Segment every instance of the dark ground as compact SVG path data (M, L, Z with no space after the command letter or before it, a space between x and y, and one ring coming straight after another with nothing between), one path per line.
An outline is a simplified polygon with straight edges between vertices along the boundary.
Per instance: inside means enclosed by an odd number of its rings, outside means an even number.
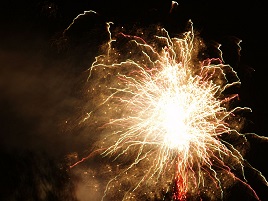
M248 120L244 130L247 134L253 132L260 136L268 136L267 80L267 9L266 4L258 0L245 2L223 1L216 4L214 1L178 1L179 5L170 13L171 0L155 1L151 0L142 2L93 0L83 1L68 1L58 0L44 1L28 0L24 1L10 0L1 3L0 10L0 109L0 132L1 136L0 145L1 162L0 167L0 200L4 201L21 200L43 200L42 196L47 195L47 200L77 200L75 193L75 186L76 178L70 179L66 156L70 153L86 149L88 145L86 136L78 134L80 128L75 127L77 111L81 109L83 101L81 92L87 75L85 71L93 60L103 39L107 38L105 31L105 22L112 21L117 25L145 27L155 23L160 23L172 34L181 32L190 18L193 22L194 28L200 30L201 36L209 43L221 43L225 62L229 64L237 71L242 83L240 94L240 105L250 107L253 111L245 116ZM268 179L268 145L267 141L248 136L252 147L246 157L252 166L261 171ZM82 18L68 32L68 41L61 41L60 37L76 16L87 10L94 10L99 14ZM268 189L251 174L248 179L264 201L268 200ZM241 198L247 200L241 189L234 187L232 201ZM239 57L237 42L240 38L242 50Z

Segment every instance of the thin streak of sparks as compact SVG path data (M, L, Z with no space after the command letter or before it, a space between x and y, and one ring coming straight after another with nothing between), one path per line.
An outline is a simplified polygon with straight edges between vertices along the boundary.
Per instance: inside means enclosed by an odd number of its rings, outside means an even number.
M223 58L223 54L221 49L220 49L222 45L220 44L218 44L217 49L219 50L220 54L220 58L222 62L224 62Z
M81 17L82 16L84 16L90 13L97 14L97 12L93 10L88 10L90 11L84 11L84 13L82 14L77 15L77 17L75 17L70 25L64 30L63 35L65 35L65 32L68 31L75 22L75 21Z
M143 187L147 185L153 193L161 189L167 192L171 190L170 184L175 183L173 190L173 199L183 201L190 192L194 195L200 195L199 188L203 188L208 184L219 190L219 198L223 198L224 184L221 174L240 182L252 191L256 199L260 199L252 187L248 184L244 174L244 167L245 163L242 152L231 143L224 139L224 135L233 136L241 136L246 142L246 137L230 124L230 120L234 119L239 111L252 111L247 107L231 108L231 101L239 98L237 94L226 94L227 89L241 84L239 77L232 67L223 63L223 58L210 58L198 63L194 62L195 57L194 53L198 48L194 34L193 25L190 20L190 30L184 33L184 38L171 38L165 29L159 29L160 35L155 36L154 44L147 43L143 38L120 33L117 37L123 37L133 49L126 49L129 56L125 59L120 60L121 53L116 51L116 42L120 39L114 39L110 29L111 22L107 23L107 30L109 34L109 40L107 44L107 53L96 57L89 70L90 89L92 94L97 93L97 100L93 108L82 121L85 122L93 118L103 119L103 124L98 127L102 129L103 140L106 148L102 147L91 154L102 153L102 157L113 157L113 161L132 161L120 173L108 181L102 201L108 196L111 185L119 180L123 183L125 178L132 178L132 185L127 188L121 199L126 200L144 191ZM235 168L239 169L242 175L242 179L231 172ZM71 166L72 168L93 155L86 157ZM157 42L166 44L157 49ZM95 88L95 84L99 84L99 88ZM138 168L143 174L137 173Z
M238 43L237 41L238 48L239 46L238 55L241 56L241 49L242 49L240 45L240 43L243 41L239 39Z
M104 150L102 149L98 149L94 151L89 154L88 156L84 157L80 160L71 165L70 164L70 168L72 168L85 161L85 160L89 160L87 159L91 158L100 152Z

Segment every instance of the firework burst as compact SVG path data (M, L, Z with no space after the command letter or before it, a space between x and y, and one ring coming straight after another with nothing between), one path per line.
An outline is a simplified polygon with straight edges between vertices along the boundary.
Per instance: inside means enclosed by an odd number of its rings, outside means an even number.
M88 93L91 97L90 110L82 122L89 124L99 135L99 139L96 144L98 152L103 157L115 164L116 168L112 171L114 176L107 182L102 200L136 200L169 199L182 201L192 197L197 198L208 197L212 200L224 199L224 191L235 182L241 183L248 188L255 199L259 199L257 195L247 182L244 173L245 162L243 156L243 148L247 143L245 136L239 132L243 122L240 115L241 111L250 111L250 108L234 107L232 103L238 98L237 94L231 93L241 83L237 74L229 65L224 64L222 58L206 58L201 60L200 50L205 46L202 40L194 34L193 25L190 20L188 30L179 37L170 37L168 33L164 28L158 27L156 32L152 35L140 31L135 35L129 35L119 32L114 36L110 30L111 23L107 23L107 29L111 39L104 45L105 53L97 57L89 69ZM230 142L234 139L241 145L236 147Z

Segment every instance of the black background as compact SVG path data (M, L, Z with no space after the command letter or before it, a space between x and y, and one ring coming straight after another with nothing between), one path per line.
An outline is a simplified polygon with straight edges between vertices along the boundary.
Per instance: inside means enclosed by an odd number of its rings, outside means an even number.
M264 2L258 0L241 2L235 1L178 1L178 5L170 13L171 1L166 0L158 1L106 1L102 0L74 1L53 0L49 1L28 0L24 1L9 0L1 3L0 36L0 108L1 157L0 172L1 177L0 188L0 200L40 200L40 188L50 182L52 190L47 190L50 194L49 200L75 200L74 189L74 181L70 181L65 155L77 151L82 151L89 146L84 135L78 133L80 128L75 128L76 116L83 102L82 94L83 86L87 76L85 72L98 52L98 47L107 36L105 29L105 22L111 21L115 24L127 27L146 27L152 24L160 24L168 30L170 34L181 33L190 18L195 29L199 30L201 37L209 44L220 43L225 62L229 64L237 71L242 83L240 90L239 106L246 106L251 108L252 112L245 115L248 120L243 131L247 133L255 133L260 136L268 136L267 83L267 8ZM263 172L264 176L268 177L267 153L268 154L267 140L248 135L251 146L246 158L255 168ZM98 14L82 17L67 31L68 41L62 40L61 36L65 29L72 23L74 18L88 10L94 10ZM254 181L254 174L251 181L261 197L265 201L268 189L260 181ZM233 201L244 194L235 189ZM241 52L239 56L237 43L240 39Z

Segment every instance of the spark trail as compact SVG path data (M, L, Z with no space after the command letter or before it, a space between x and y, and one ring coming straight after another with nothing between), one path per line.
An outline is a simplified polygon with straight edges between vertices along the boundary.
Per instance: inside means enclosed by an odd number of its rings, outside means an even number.
M242 126L243 119L240 115L241 111L252 111L247 107L234 107L233 103L239 95L229 92L241 84L238 76L231 66L224 64L222 58L207 58L200 61L200 52L205 45L201 39L194 35L193 22L189 21L189 29L179 37L170 37L168 32L159 26L153 35L146 35L141 31L136 35L129 35L119 32L114 36L110 30L111 23L107 23L107 29L111 39L104 45L105 53L96 57L89 70L88 85L88 93L90 97L90 110L82 121L96 129L100 139L96 144L101 156L109 160L118 167L113 176L107 183L102 200L138 200L169 199L182 201L192 197L200 199L204 196L214 200L223 199L225 190L236 182L243 184L251 193L252 197L258 200L258 196L248 183L244 175L244 168L246 163L243 157L243 148L247 143L246 137L238 131ZM240 147L232 144L233 140L240 143Z

